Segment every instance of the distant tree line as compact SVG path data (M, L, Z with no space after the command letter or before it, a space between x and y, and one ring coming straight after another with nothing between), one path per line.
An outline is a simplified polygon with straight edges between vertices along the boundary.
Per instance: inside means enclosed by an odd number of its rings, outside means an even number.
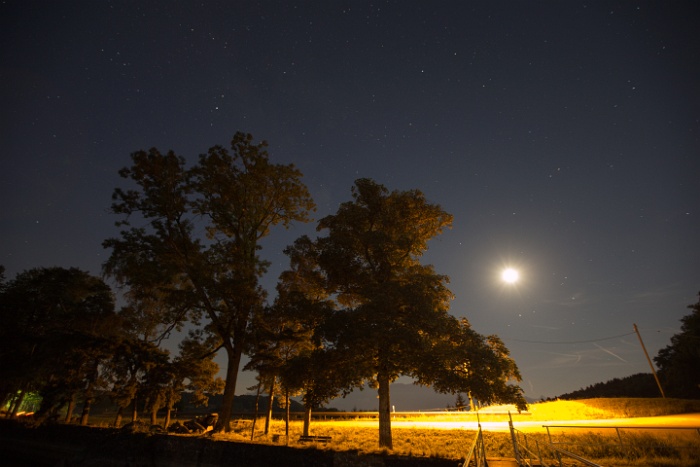
M559 399L571 400L595 398L623 398L628 397L649 398L660 397L659 390L651 373L639 373L622 378L614 378L606 382L600 382L578 390L560 395Z

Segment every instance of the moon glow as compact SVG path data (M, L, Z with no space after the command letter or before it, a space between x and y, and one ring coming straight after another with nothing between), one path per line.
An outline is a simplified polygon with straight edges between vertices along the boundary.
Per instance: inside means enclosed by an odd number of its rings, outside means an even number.
M502 271L501 275L501 279L505 282L509 284L511 284L516 283L519 279L519 272L516 270L512 268L507 268Z

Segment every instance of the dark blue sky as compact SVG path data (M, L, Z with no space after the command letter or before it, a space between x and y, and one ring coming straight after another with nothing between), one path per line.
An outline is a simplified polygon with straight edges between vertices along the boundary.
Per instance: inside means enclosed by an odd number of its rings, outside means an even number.
M319 207L317 219L334 212L358 177L370 177L392 189L418 189L455 216L453 229L432 241L425 259L451 278L454 315L468 317L478 332L501 335L520 367L528 397L553 396L612 378L650 371L631 325L637 323L652 356L670 340L700 289L700 32L700 4L693 1L600 2L324 1L202 1L87 1L45 2L8 0L0 3L0 196L0 260L11 278L22 270L42 266L76 266L97 274L107 255L101 241L117 233L107 209L121 169L133 151L154 147L173 150L191 161L215 144L227 145L236 130L269 141L272 161L297 164ZM274 233L264 244L263 255L274 263L264 283L272 290L278 274L287 264L281 249L314 225ZM503 287L497 273L505 263L520 267L523 280L515 287Z

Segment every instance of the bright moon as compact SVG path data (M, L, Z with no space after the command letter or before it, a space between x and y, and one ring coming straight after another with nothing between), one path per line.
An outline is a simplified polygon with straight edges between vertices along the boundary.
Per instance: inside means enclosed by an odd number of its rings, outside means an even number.
M511 284L517 282L519 279L519 272L516 270L512 268L507 268L501 273L501 277L504 282Z

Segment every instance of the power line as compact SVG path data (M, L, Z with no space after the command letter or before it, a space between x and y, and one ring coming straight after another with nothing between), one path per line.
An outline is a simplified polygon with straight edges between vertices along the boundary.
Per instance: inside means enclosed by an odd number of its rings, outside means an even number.
M613 336L594 339L589 340L569 341L537 341L529 340L511 339L507 339L507 340L524 343L541 344L573 344L590 343L607 340L615 339L628 336L636 333L634 332Z

